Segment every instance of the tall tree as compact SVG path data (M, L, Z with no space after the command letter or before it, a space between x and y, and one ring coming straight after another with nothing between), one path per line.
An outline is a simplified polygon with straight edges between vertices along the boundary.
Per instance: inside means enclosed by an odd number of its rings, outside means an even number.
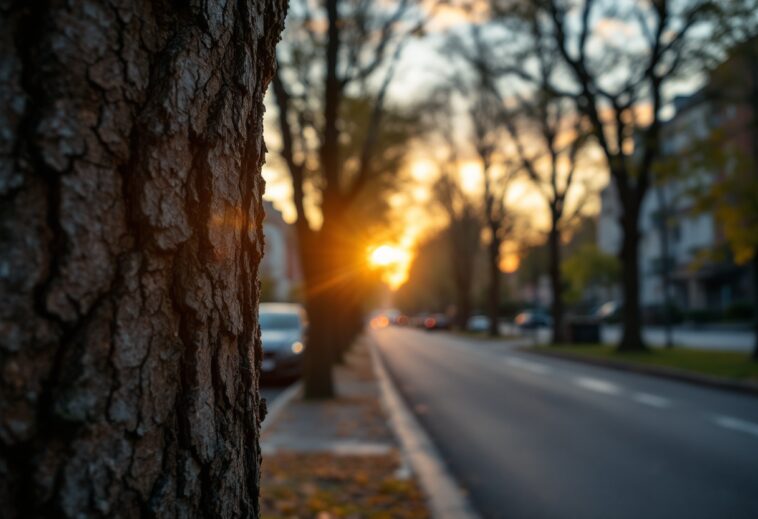
M506 194L516 171L508 162L500 164L505 171L499 175L495 173L495 153L500 145L499 118L500 107L489 91L481 83L470 111L470 117L474 130L474 146L482 165L483 187L483 223L487 231L487 263L489 277L487 291L487 302L489 322L489 336L494 337L499 336L499 317L501 276L500 263L500 250L511 226L506 208Z
M526 33L536 33L539 39L548 41L561 59L561 67L568 73L550 87L557 93L573 98L591 126L594 139L602 150L617 192L621 208L620 225L623 233L620 254L622 266L622 287L624 300L623 331L619 350L644 350L639 291L639 221L640 209L651 182L651 170L660 152L660 132L663 109L666 105L669 87L700 62L700 53L717 2L702 0L634 2L607 0L583 0L579 3L562 0L492 0L497 10L525 20ZM517 64L507 67L524 81L539 83L530 68Z
M472 291L474 280L475 263L479 252L481 242L480 237L482 228L479 209L462 190L459 183L451 173L444 173L434 186L436 200L444 210L448 218L448 238L449 254L451 259L452 275L456 292L456 324L461 330L466 329L472 308Z
M283 25L286 3L278 0L187 2L179 5L138 1L72 0L67 2L6 4L0 12L2 63L0 125L3 135L0 157L0 440L0 507L5 517L62 516L257 516L260 466L259 425L266 412L258 391L259 362L257 269L263 248L262 229L263 95L274 70L274 49Z
M442 152L436 158L440 175L433 187L433 203L442 210L447 221L446 237L449 249L451 274L456 295L456 325L461 329L466 329L472 308L472 298L475 264L480 252L482 228L482 209L462 188L460 178L459 144L455 129L458 122L454 108L454 95L460 87L453 82L441 86L432 93L426 107L427 125L435 130L430 136L440 141L429 144Z
M565 342L563 288L561 261L562 228L572 221L582 206L578 203L572 216L566 210L569 193L575 191L580 154L588 141L581 117L576 111L572 101L556 94L551 86L557 73L557 55L533 27L523 51L516 52L509 46L515 60L535 64L534 82L516 89L510 68L504 67L495 51L499 44L496 39L487 41L483 27L474 25L471 31L468 45L458 45L459 54L469 66L475 76L477 96L482 106L473 119L477 137L477 148L483 161L488 162L483 152L500 147L508 158L506 175L500 179L503 198L508 184L514 173L524 173L538 190L548 206L550 219L548 238L550 260L549 269L552 291L553 343ZM493 133L492 129L503 129L505 135L487 139ZM485 174L485 197L489 189L490 178ZM500 225L505 226L505 215L503 210Z
M709 64L706 86L699 94L701 102L710 106L706 127L693 128L691 143L659 163L658 167L661 173L676 181L686 178L689 185L696 184L693 171L700 171L703 189L696 189L697 210L713 214L736 263L751 266L754 313L754 336L753 359L758 360L758 0L724 0L718 4L713 23L715 27L708 45L702 51ZM693 195L689 189L684 194Z
M730 244L737 258L750 263L752 268L752 282L754 342L752 357L758 363L758 240L755 235L758 225L758 0L724 0L720 5L718 29L715 35L716 51L725 46L728 50L727 57L731 58L732 64L715 68L711 75L713 85L709 90L709 97L722 104L742 106L750 116L740 130L747 131L747 151L741 150L736 153L741 159L724 183L716 188L715 196L720 198L720 219L728 230ZM731 204L723 204L723 200L730 200ZM743 74L747 69L747 79Z
M365 194L383 185L374 167L374 156L385 112L385 100L388 88L394 76L396 64L407 38L418 31L423 20L415 0L397 0L389 2L326 0L318 7L310 0L298 0L291 9L286 39L278 54L279 70L274 80L274 93L281 144L279 152L291 177L293 200L297 215L296 225L305 278L305 300L311 323L304 363L305 395L310 398L328 398L334 395L331 367L342 340L342 324L335 310L341 303L340 291L350 284L353 275L345 259L355 247L351 235L344 226L352 210L366 200ZM344 108L345 100L352 97L372 100L368 130L360 136L360 153L350 161L346 160L342 143L359 138L347 132ZM318 209L320 224L308 213L307 193L314 195L309 199Z
M709 83L703 92L703 103L710 103L712 127L706 129L703 138L695 139L682 153L683 157L675 156L664 166L669 174L677 176L687 175L687 167L694 168L705 173L704 189L697 189L698 210L713 214L736 264L751 266L755 341L752 358L758 360L758 152L758 41L754 38L734 47L727 60L711 71Z

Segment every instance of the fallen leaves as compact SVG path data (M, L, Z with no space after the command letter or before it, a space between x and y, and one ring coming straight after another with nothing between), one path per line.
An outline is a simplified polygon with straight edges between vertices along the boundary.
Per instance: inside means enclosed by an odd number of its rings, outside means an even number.
M261 483L261 514L264 519L314 518L319 519L355 518L382 519L424 519L429 517L424 497L414 479L399 479L400 458L396 453L378 456L341 456L325 453L280 453L265 458Z

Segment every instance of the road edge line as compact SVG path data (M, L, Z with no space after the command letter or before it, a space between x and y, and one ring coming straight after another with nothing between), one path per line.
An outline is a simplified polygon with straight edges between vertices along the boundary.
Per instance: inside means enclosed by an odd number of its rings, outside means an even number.
M451 474L433 442L406 404L388 373L372 337L368 337L374 372L378 379L381 395L380 401L388 416L390 425L399 442L405 457L410 463L412 470L417 476L431 509L432 517L439 519L479 519L479 515L473 509L466 495Z
M302 387L302 383L299 381L294 383L269 404L267 401L267 410L266 415L260 426L260 434L262 435L276 420L286 406L296 397L301 393Z

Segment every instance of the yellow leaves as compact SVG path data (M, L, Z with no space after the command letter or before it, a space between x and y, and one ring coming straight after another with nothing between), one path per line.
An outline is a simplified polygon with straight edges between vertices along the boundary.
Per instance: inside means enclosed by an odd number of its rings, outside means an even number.
M736 264L746 264L752 259L758 247L758 174L744 167L737 168L715 184L713 188L714 200L714 215L732 251Z

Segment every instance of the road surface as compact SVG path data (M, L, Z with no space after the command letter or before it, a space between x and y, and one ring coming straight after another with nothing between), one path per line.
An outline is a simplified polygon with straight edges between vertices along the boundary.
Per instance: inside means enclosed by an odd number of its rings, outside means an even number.
M756 397L521 353L500 343L411 329L389 328L371 332L397 386L437 445L454 475L470 494L473 503L483 517L576 518L717 518L758 518L758 401Z

